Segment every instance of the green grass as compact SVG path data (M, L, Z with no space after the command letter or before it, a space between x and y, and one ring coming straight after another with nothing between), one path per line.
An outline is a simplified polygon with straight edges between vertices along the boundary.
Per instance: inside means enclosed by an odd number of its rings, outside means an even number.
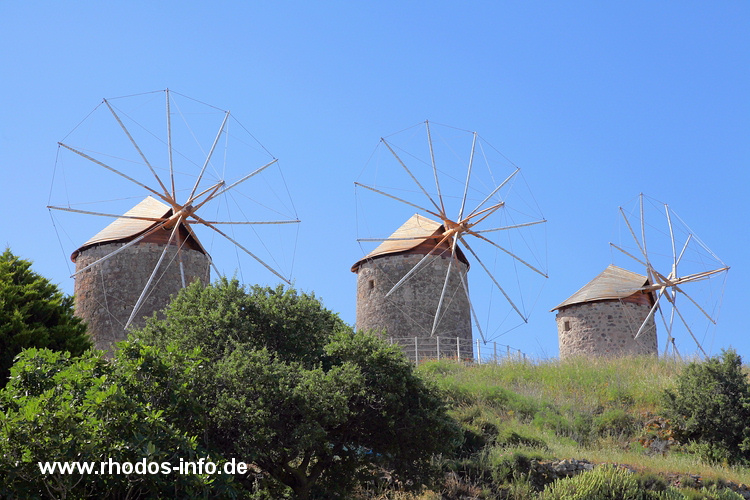
M694 455L674 448L661 455L645 448L639 442L646 422L659 414L664 390L672 387L686 363L644 357L615 359L582 359L542 362L507 361L497 364L465 365L449 361L431 361L420 365L418 372L443 390L451 406L451 412L463 425L466 439L461 460L462 467L488 470L497 475L503 466L498 465L500 458L519 453L546 459L586 459L593 462L627 464L642 472L660 475L693 474L708 480L722 479L739 483L750 483L750 470L746 468L728 468L704 463ZM528 484L512 486L512 482L502 486L526 492ZM481 498L496 498L486 490ZM426 492L422 498L429 498L433 492Z

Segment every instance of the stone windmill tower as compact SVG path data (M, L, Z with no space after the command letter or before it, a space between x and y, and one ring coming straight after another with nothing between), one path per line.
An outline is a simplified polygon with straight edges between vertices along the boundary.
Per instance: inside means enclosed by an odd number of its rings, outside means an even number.
M257 282L269 272L288 284L294 257L283 244L290 234L281 228L293 228L299 221L278 162L229 112L167 90L103 100L60 144L48 209L56 211L109 218L112 222L95 235L81 233L88 225L67 223L66 233L76 246L88 238L71 256L76 266L75 276L76 313L87 321L97 347L110 351L114 343L125 338L127 328L143 325L143 319L166 306L171 296L197 279L208 284L210 267L222 275L195 234L210 235L209 245L218 261L231 254L237 266L226 271L250 275ZM130 200L142 200L133 207L122 204Z
M472 346L472 328L485 343L511 330L500 330L513 321L527 322L532 303L528 301L529 294L546 276L544 260L538 250L545 239L542 217L517 167L476 133L427 121L381 139L379 144L355 186L359 232L364 256L351 267L358 276L357 301L357 325L359 329L385 330L387 336L404 344L404 351L413 358L459 357L463 359L481 355L479 340ZM471 279L474 292L470 290L467 277L469 262L479 272ZM405 205L413 216L394 232L394 221L403 222ZM377 248L365 246L377 242Z
M655 302L654 294L649 289L650 284L648 278L610 264L605 270L570 297L551 311L557 311L556 318L561 359L579 356L606 356L657 355L657 338L655 322L651 310Z
M145 325L145 318L164 308L181 288L197 279L206 285L210 280L210 258L189 226L181 222L173 227L158 222L172 216L173 208L149 196L87 241L70 256L76 267L75 293L76 303L76 314L87 322L96 348L111 351L115 343L123 340L127 337L126 324L138 327ZM174 230L174 237L169 237ZM167 265L172 262L178 265ZM91 265L100 261L99 265Z
M356 324L358 329L377 331L401 345L411 359L446 357L472 359L472 328L469 301L460 277L465 281L469 263L460 248L456 246L457 263L450 265L452 254L449 243L441 237L446 230L442 224L422 216L415 214L374 250L354 264L351 269L357 276ZM389 295L395 285L425 258L420 271ZM435 315L439 309L440 318L434 329Z

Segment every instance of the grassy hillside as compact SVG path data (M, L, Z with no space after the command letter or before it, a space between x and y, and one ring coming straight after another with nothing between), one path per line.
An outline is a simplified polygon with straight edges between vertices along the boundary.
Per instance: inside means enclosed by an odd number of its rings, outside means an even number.
M651 358L629 358L611 360L599 359L541 362L506 361L499 364L465 365L447 361L423 363L418 371L442 389L450 402L453 414L464 426L466 439L462 458L442 465L448 470L455 471L442 486L415 496L398 493L397 498L442 498L460 498L537 498L537 494L529 490L528 480L515 473L530 459L549 460L574 459L600 463L628 464L632 470L666 480L681 476L700 476L704 483L725 480L737 483L750 483L750 470L703 463L694 455L669 440L669 424L659 417L664 390L673 387L685 363ZM380 493L383 498L394 497L395 491Z

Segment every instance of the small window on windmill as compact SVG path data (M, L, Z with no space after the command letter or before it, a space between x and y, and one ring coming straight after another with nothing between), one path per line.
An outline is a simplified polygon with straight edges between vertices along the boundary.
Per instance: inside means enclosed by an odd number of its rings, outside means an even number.
M570 331L570 322L566 320L565 322L564 320L563 331L566 331L564 332Z
M368 283L368 288L369 290L373 290L375 286L375 284L374 280L369 280Z

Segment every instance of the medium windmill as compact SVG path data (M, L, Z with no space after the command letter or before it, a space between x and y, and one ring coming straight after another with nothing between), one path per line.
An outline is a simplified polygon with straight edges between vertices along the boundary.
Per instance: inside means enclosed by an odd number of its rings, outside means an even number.
M264 228L288 227L299 223L277 162L231 114L167 90L112 99L104 99L59 145L55 176L48 207L52 213L82 214L116 219L74 251L71 258L76 264L76 312L88 322L98 348L107 349L126 336L126 328L143 324L143 319L164 307L173 294L196 278L208 283L210 266L223 275L210 256L210 251L222 252L222 242L255 265L246 263L238 271L266 272L288 283L280 268L294 258L265 240ZM66 224L66 234L73 244L82 231L90 231L91 223ZM248 249L248 239L255 239L259 248ZM204 247L196 232L204 231L203 241L211 244ZM252 219L245 213L252 211Z
M611 247L620 255L644 267L648 281L644 286L632 288L633 292L650 293L653 297L652 305L645 319L633 326L633 338L637 339L647 331L653 323L657 312L666 331L665 356L670 348L679 356L675 335L678 331L687 332L703 355L708 356L702 345L708 332L716 323L723 294L724 284L729 267L718 258L667 204L656 201L641 194L635 206L627 210L622 207L619 209L626 235L619 244L611 243ZM704 332L697 331L700 327Z
M610 264L605 270L567 299L551 310L557 312L556 319L558 334L560 359L597 356L614 357L658 355L656 327L650 311L654 303L654 295L650 289L650 283L647 277ZM638 337L634 338L636 332L641 327L641 332Z
M360 232L370 235L391 233L398 220L404 221L416 208L417 213L390 236L357 238L362 245L379 243L378 248L366 253L351 269L358 274L357 328L384 330L389 337L405 335L427 340L441 337L468 336L470 342L472 321L485 342L505 332L499 332L510 313L526 323L531 307L523 293L532 278L547 278L542 252L544 220L531 196L515 196L528 191L519 169L482 139L477 133L425 122L381 140L366 173L355 184ZM467 275L470 265L482 268L482 277L474 276L472 288L483 292L470 294ZM386 199L393 201L392 207L403 209L387 211L382 202ZM505 306L496 305L499 297Z

